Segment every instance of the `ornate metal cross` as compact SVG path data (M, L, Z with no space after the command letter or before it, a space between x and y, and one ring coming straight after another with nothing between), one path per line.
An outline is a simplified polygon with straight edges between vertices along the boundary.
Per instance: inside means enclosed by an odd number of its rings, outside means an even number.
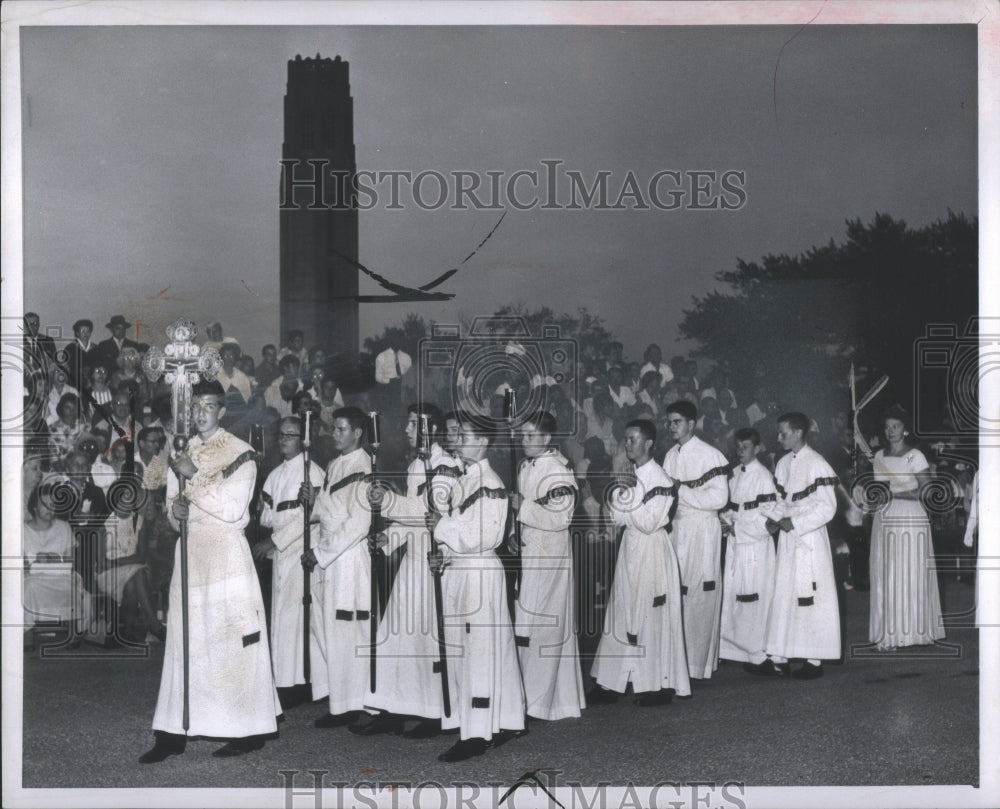
M150 382L155 382L163 375L164 381L172 386L172 407L175 450L179 452L186 450L189 428L191 396L192 386L202 377L213 381L222 366L221 356L213 346L202 351L192 342L198 333L194 322L180 318L165 329L169 342L162 350L154 346L149 349L143 361L143 368Z

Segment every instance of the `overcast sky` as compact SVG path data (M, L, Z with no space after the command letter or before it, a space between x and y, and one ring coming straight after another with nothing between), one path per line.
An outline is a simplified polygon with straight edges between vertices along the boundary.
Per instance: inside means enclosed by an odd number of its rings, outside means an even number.
M631 170L643 188L658 171L744 171L744 204L737 210L510 210L492 239L442 289L456 294L449 303L361 305L361 339L402 320L410 310L445 324L518 300L567 312L583 306L602 315L634 358L653 339L673 354L681 312L714 285L713 274L770 252L796 253L844 235L844 220L887 212L919 227L954 211L976 215L976 29L972 26L816 26L805 27L545 27L493 28L73 27L21 28L23 109L25 306L66 329L79 317L92 317L100 340L113 312L155 327L148 339L162 343L162 326L182 313L202 325L215 317L257 357L261 343L278 340L278 185L287 61L298 55L340 56L350 63L358 169L455 172L540 171L547 159L590 179L605 169L613 198ZM360 214L360 261L396 282L418 285L459 264L499 220L499 210L388 210L381 204ZM382 291L363 278L362 292Z

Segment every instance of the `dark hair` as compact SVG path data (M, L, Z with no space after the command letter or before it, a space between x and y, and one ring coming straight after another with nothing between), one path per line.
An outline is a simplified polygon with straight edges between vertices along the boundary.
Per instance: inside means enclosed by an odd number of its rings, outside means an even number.
M299 357L294 354L286 354L280 359L278 364L280 369L284 371L294 365L297 369L301 364Z
M192 399L201 396L215 396L218 400L220 407L225 405L225 391L220 382L213 380L202 380L192 386Z
M443 423L444 423L450 420L461 422L461 418L459 412L453 410L445 413L443 417Z
M56 409L57 413L68 403L73 404L78 416L80 408L79 398L75 394L69 393L65 393L60 398Z
M461 430L470 430L477 438L486 438L491 445L493 439L493 435L489 426L482 420L465 411L460 411L457 415Z
M409 405L407 409L407 414L415 414L419 417L423 415L427 416L429 425L434 432L441 432L444 428L444 418L439 407L429 402L417 402Z
M369 423L369 416L355 406L348 406L334 410L332 416L333 420L342 419L346 420L352 429L358 429L365 431Z
M644 373L640 379L640 388L644 389L648 386L650 382L657 381L661 378L660 372L653 370Z
M803 439L808 434L811 426L811 422L807 416L800 412L795 411L781 414L776 420L778 424L784 423L788 424L791 429L802 432Z
M894 403L885 409L880 418L880 423L884 429L886 422L890 419L894 419L902 422L905 430L909 430L911 425L911 421L909 413L898 403Z
M656 438L656 428L653 422L647 419L635 419L630 421L626 425L626 429L635 428L639 430L644 439L655 442Z
M157 426L143 427L138 433L137 440L141 442L149 439L152 433L159 433L163 436L163 440L166 441L166 434L164 428Z
M760 445L761 439L759 432L756 429L747 427L748 428L741 428L734 433L734 438L737 442L749 440L755 445Z
M557 430L557 425L556 418L548 411L541 410L534 413L526 419L524 423L533 425L538 431L549 436L553 436Z
M288 339L290 340L296 337L304 337L304 331L297 329L293 329L288 332Z
M278 350L274 344L269 343L262 346L261 351L263 357L264 352L270 349L276 352Z
M696 421L698 414L696 406L691 402L687 400L679 400L668 405L665 410L665 414L675 413L690 421Z

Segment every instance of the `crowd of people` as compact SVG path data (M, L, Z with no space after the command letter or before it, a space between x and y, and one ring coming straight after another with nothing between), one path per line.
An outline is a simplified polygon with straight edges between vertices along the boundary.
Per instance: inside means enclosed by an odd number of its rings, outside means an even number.
M934 457L911 441L907 412L889 407L873 432L873 456L858 461L846 411L813 418L773 400L764 384L734 393L724 362L701 380L697 362L647 346L642 362L626 360L621 343L583 350L570 379L513 374L482 392L468 384L416 385L419 369L405 350L389 348L374 357L369 384L337 378L343 363L293 330L283 346L263 345L259 364L213 322L200 348L218 350L222 364L214 380L195 387L190 445L172 453L175 424L170 384L142 372L146 345L127 339L128 319L115 314L106 325L112 337L95 344L91 320L78 320L66 347L40 333L38 314L25 314L25 455L23 485L26 624L62 621L76 638L86 635L99 605L113 604L118 638L166 642L153 748L139 760L149 764L183 752L189 735L230 738L217 756L241 755L263 746L282 710L307 701L328 700L317 728L345 727L359 735L398 733L415 738L458 732L442 761L462 761L524 734L528 720L558 721L632 691L636 704L653 708L691 694L691 681L711 678L721 659L741 662L749 675L811 680L841 656L844 590L870 590L870 644L880 650L935 643L944 637L934 554L943 552L931 517L974 547L976 483L970 467L948 474L957 505L930 515L921 496L932 483ZM176 537L187 526L189 631L180 638ZM581 670L582 627L597 621L593 668ZM497 350L517 357L517 341L497 339ZM184 653L190 656L190 680L182 675ZM585 673L597 683L585 692Z

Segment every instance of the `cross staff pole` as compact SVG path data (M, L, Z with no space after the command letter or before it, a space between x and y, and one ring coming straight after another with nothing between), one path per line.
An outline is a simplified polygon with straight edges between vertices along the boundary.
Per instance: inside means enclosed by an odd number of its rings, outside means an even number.
M444 631L443 600L441 577L442 571L439 569L432 572L438 640L438 646L444 715L449 719L451 715L450 690L448 675L446 645ZM429 513L435 512L432 489L431 451L431 440L428 415L422 412L419 417L419 431L417 445L424 462L426 484L425 489L426 506ZM430 547L432 555L437 555L438 545L434 539L433 530L430 530Z
M302 565L303 569L303 665L304 679L307 684L311 682L310 635L311 601L311 572L309 566L303 561ZM311 489L309 448L310 450L310 425L311 411L306 408L303 444L303 464L304 484ZM303 545L305 554L309 554L311 549L311 533L310 528L311 508L308 499L303 505Z
M379 618L379 594L377 552L376 540L378 535L378 526L381 515L380 503L376 502L371 505L371 519L369 537L370 567L370 689L373 694L376 690L377 658L376 649ZM370 414L370 443L372 451L372 488L378 488L377 472L377 457L381 443L380 436L379 413L373 410Z
M143 367L148 379L153 383L163 376L165 382L171 385L175 457L187 451L189 436L192 386L202 377L211 380L215 378L222 364L217 350L210 347L203 354L193 341L197 333L195 324L182 318L167 327L166 334L170 342L162 349L151 347L143 361ZM179 546L180 550L182 650L183 667L183 704L182 725L186 734L190 727L190 675L187 519L179 520L180 530ZM184 496L185 478L177 473L179 496Z
M512 490L516 493L518 486L517 468L515 447L516 439L515 421L517 416L516 394L513 388L509 387L504 392L504 418L508 422L510 435L509 458ZM519 594L521 581L522 567L521 536L518 517L512 510L511 517L516 546L516 559L517 567L515 577L515 594Z

